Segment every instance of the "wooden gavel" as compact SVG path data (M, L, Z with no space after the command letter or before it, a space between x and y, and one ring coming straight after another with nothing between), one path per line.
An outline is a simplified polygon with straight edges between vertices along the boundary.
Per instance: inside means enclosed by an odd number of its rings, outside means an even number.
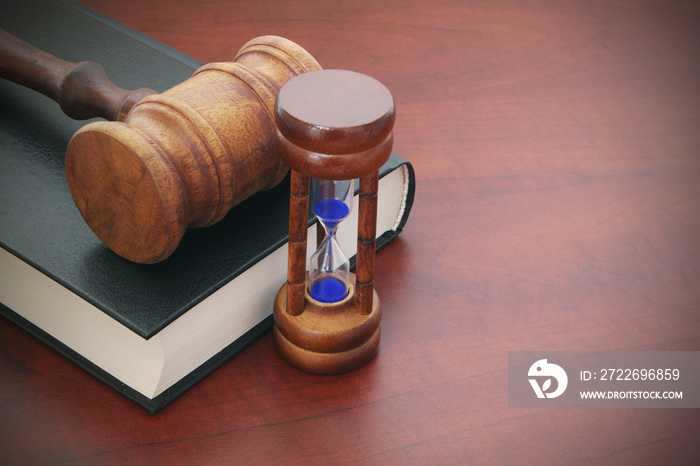
M281 87L294 76L321 68L314 58L297 44L279 37L265 36L254 39L243 46L232 62L212 63L201 67L186 81L160 94L150 89L124 90L112 84L102 66L90 62L70 63L50 55L0 30L0 76L40 92L58 102L65 114L76 119L101 117L111 121L92 122L77 131L68 144L66 156L66 176L75 204L91 229L115 253L136 263L155 263L169 257L179 244L187 228L209 226L221 220L232 207L258 191L271 188L281 182L288 170L275 151L273 136L275 132L274 104Z

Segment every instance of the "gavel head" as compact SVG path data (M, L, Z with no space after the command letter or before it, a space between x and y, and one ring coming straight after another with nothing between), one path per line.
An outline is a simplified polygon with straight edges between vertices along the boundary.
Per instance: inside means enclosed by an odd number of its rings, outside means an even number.
M69 143L66 156L66 174L74 201L86 222L97 236L118 255L137 263L154 263L165 259L175 250L187 228L209 226L221 220L232 207L256 192L273 187L283 179L289 168L276 155L273 137L275 133L274 110L275 100L281 87L294 76L322 68L311 55L293 42L275 36L263 36L245 44L232 62L208 64L198 69L191 78L161 94L150 95L135 104L121 122L91 122L76 133Z

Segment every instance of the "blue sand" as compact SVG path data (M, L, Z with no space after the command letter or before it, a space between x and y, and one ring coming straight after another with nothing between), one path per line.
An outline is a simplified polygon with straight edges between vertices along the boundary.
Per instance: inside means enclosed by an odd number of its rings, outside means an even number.
M347 294L347 291L344 283L334 278L327 278L314 283L309 290L310 295L314 300L325 303L331 303L338 302L346 298Z
M330 229L334 229L337 224L346 217L349 215L349 207L342 201L332 198L330 199L325 199L318 202L314 207L314 212Z

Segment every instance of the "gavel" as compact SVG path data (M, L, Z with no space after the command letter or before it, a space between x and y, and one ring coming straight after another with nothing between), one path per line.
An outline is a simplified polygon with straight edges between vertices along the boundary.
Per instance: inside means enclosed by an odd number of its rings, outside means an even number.
M210 226L221 220L232 207L259 191L272 188L282 181L289 169L277 155L273 137L275 133L274 104L281 87L298 74L322 69L316 60L303 48L289 40L274 36L261 36L246 43L232 61L203 65L187 80L160 94L150 89L124 90L113 84L102 67L92 62L70 63L48 54L5 32L0 30L0 76L42 93L56 101L67 116L76 119L101 117L107 120L89 123L77 131L69 142L66 153L66 177L75 204L88 225L100 240L121 257L137 263L157 263L169 257L179 244L188 227Z

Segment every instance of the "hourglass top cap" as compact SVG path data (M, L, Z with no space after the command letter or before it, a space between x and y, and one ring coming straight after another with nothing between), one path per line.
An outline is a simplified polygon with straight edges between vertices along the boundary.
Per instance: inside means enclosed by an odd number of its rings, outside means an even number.
M275 119L280 135L295 147L280 151L280 156L293 168L315 176L321 165L354 164L361 154L365 171L378 168L388 157L392 141L391 134L395 120L394 102L390 92L382 83L368 76L356 72L341 70L320 70L297 76L283 86L277 98L275 108ZM346 177L336 172L331 178ZM311 157L312 161L304 160L304 154ZM360 170L350 168L352 173ZM283 141L281 145L290 146Z

